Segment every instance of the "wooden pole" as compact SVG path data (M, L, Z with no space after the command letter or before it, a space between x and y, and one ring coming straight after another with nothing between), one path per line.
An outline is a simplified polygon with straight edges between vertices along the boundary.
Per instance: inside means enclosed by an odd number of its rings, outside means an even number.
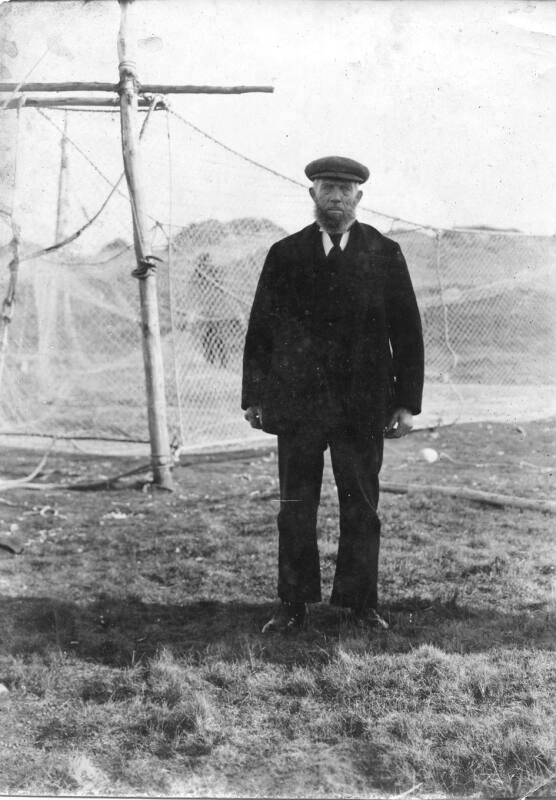
M76 96L45 97L21 95L18 97L24 97L25 101L25 108L29 107L60 108L64 107L97 108L119 109L120 105L120 97L108 98L95 98L82 95ZM138 109L149 109L151 105L151 101L150 97L139 97L137 103ZM18 98L9 101L0 108L0 111L16 108L19 108L20 104ZM165 110L166 106L162 98L157 103L156 110Z
M381 482L381 491L396 494L420 495L430 493L440 494L456 498L464 499L501 507L514 507L522 509L528 509L550 513L556 513L556 502L537 498L525 498L521 497L470 489L463 487L444 485L402 484L388 482Z
M120 112L123 158L132 211L135 250L138 265L135 274L139 279L142 339L145 373L152 470L155 485L165 489L172 490L171 460L167 425L164 374L158 310L155 265L149 253L147 241L148 231L144 186L142 172L137 121L137 71L132 45L133 37L130 31L130 10L133 0L119 0L121 11L121 20L118 41L119 73L120 77Z
M64 127L60 145L61 149L60 166L58 186L57 210L56 223L55 242L60 242L65 234L66 226L66 216L68 181L67 166L68 168L67 139L68 116L66 111L64 115Z
M141 93L164 94L236 94L256 92L271 93L275 90L273 86L216 86L194 85L154 84L142 84L138 89ZM48 92L79 91L118 92L118 86L112 83L100 82L63 82L57 83L29 82L20 84L11 82L0 82L0 92L29 91Z

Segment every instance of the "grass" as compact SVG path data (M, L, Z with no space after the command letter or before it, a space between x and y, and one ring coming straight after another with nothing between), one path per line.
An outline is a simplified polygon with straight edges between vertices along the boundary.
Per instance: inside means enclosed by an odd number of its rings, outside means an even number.
M413 795L547 797L556 792L555 733L556 683L555 584L553 517L537 512L493 508L446 497L382 495L381 597L391 630L370 635L351 628L326 603L312 607L309 629L293 637L262 636L258 630L273 608L276 576L276 462L272 456L177 468L174 494L159 493L128 482L118 490L90 492L13 490L1 496L14 505L0 505L1 530L24 543L23 555L0 560L0 680L11 692L0 710L0 791L13 794L60 794L315 797L382 797L414 790ZM388 444L383 477L388 480L467 485L530 497L549 497L555 423L545 421L517 426L476 424L416 433L404 441ZM115 474L134 463L59 453L49 459L45 481ZM335 560L337 520L335 493L328 464L319 524L324 591L329 593ZM10 451L10 475L24 475L38 459L31 451ZM421 447L435 447L442 457L430 466L419 457Z

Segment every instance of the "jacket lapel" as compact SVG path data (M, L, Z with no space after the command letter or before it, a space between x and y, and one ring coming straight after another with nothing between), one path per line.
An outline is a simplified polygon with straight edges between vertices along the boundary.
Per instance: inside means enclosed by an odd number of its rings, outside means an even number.
M294 296L298 314L304 316L306 311L312 308L315 277L315 272L318 267L317 262L317 246L319 242L320 233L317 225L315 223L303 229L290 240L290 249L284 267L286 268L284 278L288 284L288 293ZM295 307L292 303L292 312Z
M382 246L381 241L382 237L380 233L371 226L362 224L356 221L353 227L357 226L360 236L361 247L368 252L371 257L379 254Z

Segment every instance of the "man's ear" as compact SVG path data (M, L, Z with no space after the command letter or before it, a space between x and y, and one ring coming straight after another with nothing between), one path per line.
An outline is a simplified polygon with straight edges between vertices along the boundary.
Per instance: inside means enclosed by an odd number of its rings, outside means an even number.
M314 187L310 187L309 189L309 193L312 199L316 202L316 197L314 189Z
M360 201L363 195L363 194L362 190L359 190L356 195L355 199L355 203L358 204Z

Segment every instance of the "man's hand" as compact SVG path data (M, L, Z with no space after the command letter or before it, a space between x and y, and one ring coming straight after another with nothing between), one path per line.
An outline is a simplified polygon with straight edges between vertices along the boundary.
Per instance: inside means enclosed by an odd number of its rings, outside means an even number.
M262 429L262 410L260 406L251 406L247 408L244 414L244 417L249 423L252 428Z
M384 432L385 438L400 438L408 434L411 430L413 426L413 414L407 409L403 408L399 408L394 411Z

